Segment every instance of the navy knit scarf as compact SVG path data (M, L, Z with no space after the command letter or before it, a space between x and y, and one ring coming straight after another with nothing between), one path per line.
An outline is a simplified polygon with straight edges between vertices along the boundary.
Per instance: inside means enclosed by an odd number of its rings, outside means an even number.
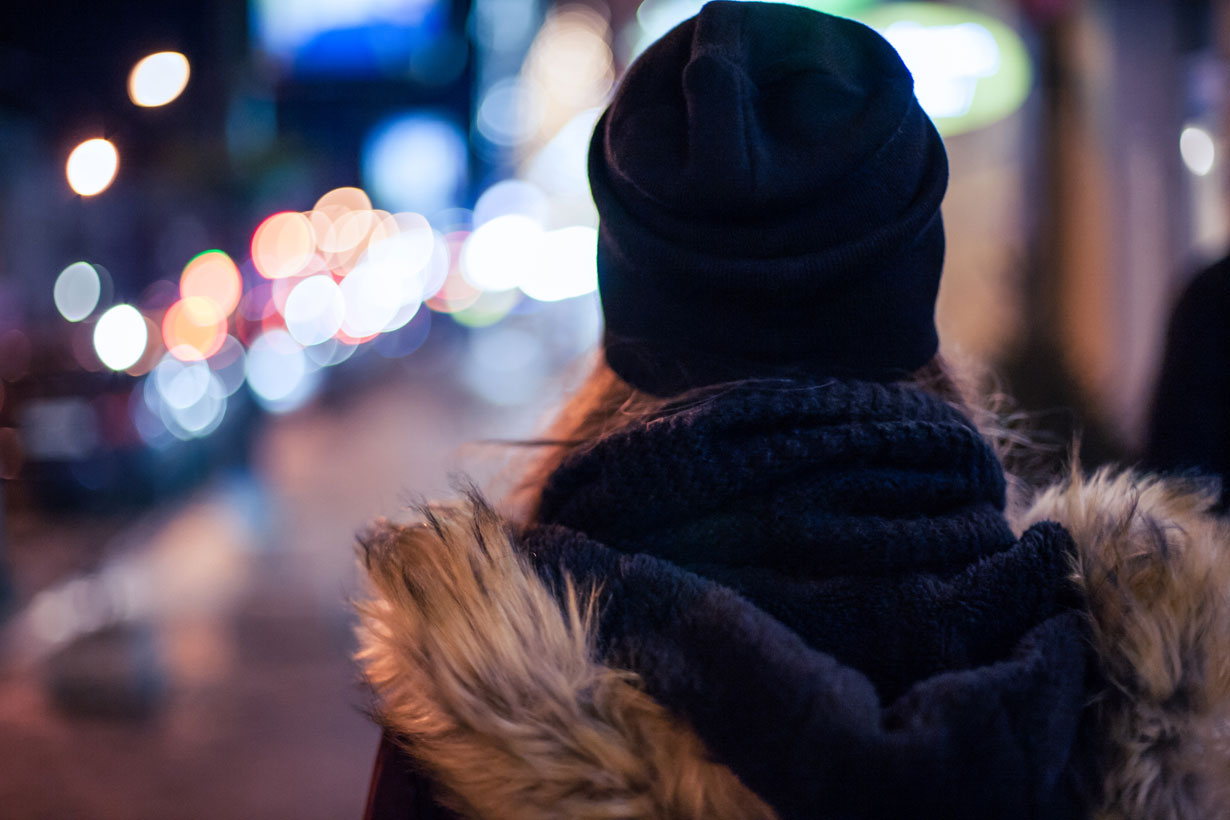
M731 388L574 454L553 475L544 491L539 527L527 534L525 548L554 583L563 571L603 589L599 643L609 662L638 671L649 694L690 722L712 752L785 818L1011 818L1080 816L1090 796L1082 726L1087 652L1073 594L1065 579L1071 540L1059 525L1041 523L1016 540L1002 516L1005 487L1001 465L969 421L945 403L911 386L835 381L822 384L764 383Z

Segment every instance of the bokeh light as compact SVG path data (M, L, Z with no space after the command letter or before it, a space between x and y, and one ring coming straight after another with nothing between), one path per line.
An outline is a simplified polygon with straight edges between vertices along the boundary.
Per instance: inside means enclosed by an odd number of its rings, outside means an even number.
M941 134L946 136L984 127L1013 113L1023 104L1032 84L1032 66L1028 51L1020 36L1009 26L990 15L954 5L934 3L910 2L877 4L859 13L858 20L876 29L894 46L914 78L915 92L921 106L934 121Z
M152 54L139 61L130 72L128 83L129 97L134 104L144 107L156 107L170 103L182 93L189 81L190 71L189 61L182 53L170 51Z
M476 125L478 132L494 145L504 147L515 146L533 137L539 130L542 120L541 92L536 93L531 81L515 77L509 77L497 81L484 94L478 106Z
M223 316L229 316L237 307L242 291L242 280L237 266L226 253L220 250L209 250L195 256L182 271L180 283L180 295L183 299L200 298L214 303Z
M185 407L167 407L167 414L171 423L167 424L169 430L178 437L186 439L203 437L213 432L223 421L227 407L227 397L216 375L207 371L206 387L201 396L193 403ZM169 420L164 416L164 424Z
M118 152L112 143L102 138L94 138L81 143L70 153L66 165L66 176L69 184L73 191L82 196L92 196L101 193L112 183L118 169Z
M346 313L346 305L341 289L331 276L322 274L308 277L297 283L287 296L283 313L288 333L300 345L307 346L320 343L330 338L341 329Z
M341 276L348 273L367 246L374 232L381 227L381 219L377 213L369 210L357 210L344 213L334 220L323 235L318 234L317 246L330 268Z
M538 33L526 61L526 76L544 90L549 97L568 112L601 103L614 83L614 60L609 43L610 31L605 17L596 10L580 5L567 5L553 10Z
M921 106L934 118L961 117L970 111L979 78L991 77L1000 69L1000 56L995 39L986 27L972 22L935 26L926 26L912 20L901 20L885 27L882 33L899 53L915 78L915 92Z
M597 213L590 192L587 173L587 160L589 143L602 108L592 107L577 113L540 149L527 160L524 169L524 178L537 186L550 197L553 223L558 224L597 224Z
M249 349L246 370L248 384L260 404L267 409L278 413L296 408L309 399L314 391L318 371L314 370L305 355L302 348L286 331L274 330L266 333L255 340Z
M54 301L58 311L68 321L77 322L88 317L98 305L101 293L101 282L97 270L87 262L81 261L70 264L62 270L56 280L53 290Z
M280 212L267 217L255 230L251 246L252 261L258 272L267 279L279 279L294 276L301 272L313 257L316 239L312 222L303 214L295 212Z
M1216 154L1215 142L1209 132L1198 126L1189 126L1183 129L1180 139L1180 150L1182 158L1189 171L1199 176L1206 176L1211 172L1215 164Z
M343 279L339 287L344 305L344 317L340 329L352 337L361 339L385 331L401 309L405 296L405 290L399 270L395 266L366 260ZM412 317L412 313L400 324L404 324Z
M492 185L479 196L473 209L473 224L477 228L497 217L512 214L518 214L529 217L540 224L546 224L550 211L550 203L547 196L538 186L520 179L507 179Z
M186 361L204 360L219 350L226 336L227 322L225 316L214 301L198 296L191 296L180 300L171 305L164 316L162 324L162 337L168 351L177 358Z
M173 408L186 408L198 402L208 389L212 371L204 361L184 362L167 352L150 374L150 379L162 402Z
M362 175L366 186L378 203L392 211L405 211L432 214L456 205L463 191L468 175L468 149L464 133L455 123L442 117L423 113L400 115L379 125L365 138L361 159Z
M93 337L94 347L100 361L109 368L116 371L122 371L136 363L141 357L148 342L148 331L146 321L136 308L127 304L120 304L111 308L102 315L95 326Z
M151 319L149 315L142 313L146 326L147 343L144 351L137 361L123 371L131 376L141 376L150 372L157 364L166 351L161 339L161 327Z
M541 254L537 265L532 266L519 286L527 295L539 301L556 301L585 295L596 291L598 282L596 260L597 230L587 226L573 226L549 232L544 236Z
M684 20L698 13L707 0L643 0L636 12L637 31L629 40L633 46L633 57L645 49L649 44L658 39ZM814 10L846 17L878 0L786 0L787 4L803 6Z
M144 404L165 429L178 439L185 440L202 437L214 431L223 421L227 407L227 393L218 374L204 361L184 362L167 353L161 360L144 383L143 394ZM156 431L150 429L149 419L134 411L133 419L141 434L147 441L156 437Z
M328 367L337 365L351 358L357 350L357 346L340 341L335 337L319 344L308 347L303 351L308 360L318 367Z
M497 217L479 226L466 240L460 260L461 270L467 281L481 290L501 291L516 288L534 275L533 269L540 264L544 233L541 226L531 218L517 213Z
M373 204L366 192L360 188L348 186L333 189L321 196L313 207L312 212L336 215L352 211L371 210Z
M454 320L460 324L473 328L487 327L498 323L507 317L523 298L522 291L513 290L483 292L475 302L467 307L452 314Z
M472 285L458 272L450 272L441 288L430 298L424 302L431 309L440 313L453 313L466 309L475 303L483 292Z
M454 231L442 237L440 246L446 251L443 270L445 274L431 296L423 301L432 310L443 313L453 313L470 306L478 299L482 292L466 280L460 269L460 258L461 250L469 234L465 231Z

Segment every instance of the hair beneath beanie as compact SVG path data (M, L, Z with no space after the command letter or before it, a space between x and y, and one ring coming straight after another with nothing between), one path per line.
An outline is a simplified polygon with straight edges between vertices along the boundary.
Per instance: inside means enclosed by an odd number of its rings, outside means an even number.
M943 143L914 96L912 77L892 47L873 30L856 22L789 5L715 0L650 47L631 67L594 133L589 159L591 185L600 216L598 272L606 325L606 356L613 370L631 384L656 396L745 377L838 375L882 379L898 377L926 363L938 349L933 312L945 248L939 208L948 178Z

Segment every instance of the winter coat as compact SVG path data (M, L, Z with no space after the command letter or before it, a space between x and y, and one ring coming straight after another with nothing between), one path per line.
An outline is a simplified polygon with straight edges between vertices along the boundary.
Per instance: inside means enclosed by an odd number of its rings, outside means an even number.
M1193 487L1128 473L1072 477L1042 493L1011 525L1005 517L1003 469L973 425L950 406L911 386L831 382L743 386L602 440L567 459L548 482L537 525L519 531L505 523L475 494L454 505L430 508L418 525L381 525L362 541L374 596L362 606L360 659L378 700L375 713L417 772L403 776L388 747L373 802L401 802L407 816L436 816L437 804L474 818L1068 818L1230 818L1230 563L1220 554L1230 543L1228 526L1206 512L1213 499Z

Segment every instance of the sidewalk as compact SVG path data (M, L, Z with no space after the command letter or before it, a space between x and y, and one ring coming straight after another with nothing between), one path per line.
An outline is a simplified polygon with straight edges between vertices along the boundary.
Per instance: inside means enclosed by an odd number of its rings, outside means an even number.
M12 546L25 607L9 622L0 671L0 796L5 816L39 818L340 818L360 814L378 734L363 713L366 698L350 658L353 646L348 598L359 589L352 547L354 533L376 514L394 514L411 495L435 495L447 489L449 473L464 468L487 480L499 467L489 453L459 449L466 440L527 434L537 410L506 411L475 404L445 387L394 380L346 401L346 407L317 409L275 420L261 433L251 475L223 475L189 498L129 522L54 522L36 532L19 533Z

